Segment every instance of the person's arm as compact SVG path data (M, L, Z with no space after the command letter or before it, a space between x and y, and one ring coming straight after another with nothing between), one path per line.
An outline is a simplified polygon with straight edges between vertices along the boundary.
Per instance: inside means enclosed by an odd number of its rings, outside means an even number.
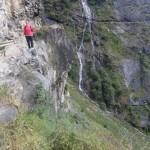
M31 31L34 32L34 27L31 26Z

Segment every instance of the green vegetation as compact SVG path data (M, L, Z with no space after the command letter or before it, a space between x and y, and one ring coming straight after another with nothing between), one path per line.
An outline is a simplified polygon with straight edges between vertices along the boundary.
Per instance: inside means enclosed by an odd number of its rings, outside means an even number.
M94 127L95 127L101 131L101 133L109 132L114 137L111 137L111 140L117 139L118 142L119 140L119 146L121 142L122 143L121 145L126 147L126 149L130 149L131 140L133 143L133 149L139 149L139 150L143 148L145 144L146 144L145 149L147 149L149 148L148 144L150 144L148 140L145 135L145 139L148 142L144 143L143 142L145 141L141 141L141 136L144 136L144 134L141 133L136 130L127 123L122 120L118 120L110 115L106 113L105 113L98 108L100 107L83 97L73 85L71 82L70 91L71 97L73 101L74 107L75 108L78 110L78 114L75 115L80 116L82 116L84 113L84 117L88 117L81 120L85 123L87 123L84 125L90 132L92 127L91 128L90 124ZM118 145L116 142L116 146ZM122 149L124 148L119 148Z
M101 5L103 6L98 6L94 7L95 9L95 11L98 17L98 20L95 20L99 22L100 21L108 21L115 20L114 14L115 15L113 11L112 10L112 6L110 5Z
M78 60L79 59L75 58L70 71L68 74L71 79L77 84L78 84L79 78L78 79L79 71ZM77 56L76 55L76 57L77 57Z
M98 150L127 150L131 148L131 142L133 150L140 150L144 147L145 150L148 150L149 146L148 136L145 135L136 130L128 124L124 122L120 121L116 119L110 115L104 112L95 104L80 94L76 88L73 83L68 83L68 89L71 95L72 103L73 107L71 112L65 113L62 109L58 114L58 116L55 115L52 110L52 103L50 94L46 91L44 89L42 85L39 86L33 96L36 98L36 104L30 112L26 113L21 109L19 109L17 120L6 125L0 127L1 138L3 136L3 141L1 146L1 150L12 149L17 149L22 150L26 149L39 150Z
M51 104L52 106L51 101L51 96L49 92L45 90L42 84L40 84L37 88L36 92L33 94L33 98L34 97L36 101L36 105L31 109L31 112L34 113L40 117L48 118L50 114L51 108Z
M0 47L0 51L4 50L5 48L5 46L1 46L3 47Z
M114 11L113 10L111 1L89 0L89 4L91 5L92 11L94 11L96 15L96 19L93 20L92 29L93 29L92 34L94 45L95 43L95 39L101 43L95 46L95 52L99 53L100 50L102 53L102 60L99 60L101 64L100 69L97 67L93 67L93 62L91 59L92 54L91 49L91 36L89 33L88 26L84 36L84 46L86 50L85 55L85 62L84 73L87 81L85 81L86 90L91 99L95 101L99 104L102 109L109 109L113 110L117 108L119 113L121 113L122 117L135 126L140 127L140 121L141 117L138 116L138 113L131 113L130 109L123 109L125 108L132 90L133 89L125 89L124 85L124 81L123 77L116 72L116 68L120 65L120 63L123 59L130 58L135 58L140 61L141 67L141 76L140 78L144 80L143 76L149 75L149 58L144 54L142 54L137 51L137 47L133 46L133 39L137 38L141 38L147 41L148 39L148 35L146 39L145 36L139 34L126 32L121 34L125 37L130 40L131 44L129 47L124 46L124 44L121 40L119 36L114 31L117 26L123 26L123 23L116 23L115 20L116 20ZM72 17L72 20L64 23L66 31L68 36L71 40L74 46L76 51L80 43L83 34L82 31L84 27L84 19L79 21L73 20L73 16L69 15ZM75 59L70 72L69 73L69 77L78 85L78 77L79 65L77 56ZM135 100L140 98L144 93L145 89L144 88L135 92L133 99ZM75 2L69 6L73 13L73 5L80 6ZM141 31L146 35L147 26L141 25L145 28ZM137 24L132 24L131 28L135 29ZM133 117L133 123L130 117L130 113ZM134 112L134 106L131 111ZM139 114L142 116L142 113ZM140 25L137 26L140 27Z
M141 54L140 56L141 70L141 74L143 75L141 75L143 78L149 75L150 73L150 57L144 54Z
M95 100L99 103L101 102L105 102L105 103L109 108L112 105L114 100L116 101L120 98L123 91L122 85L123 79L121 76L112 70L109 69L111 68L108 62L106 68L97 69L93 69L92 64L93 63L89 61L86 65L87 74L90 79L89 84L90 97ZM108 71L107 69L108 66Z
M71 6L75 1L76 3L76 0L70 1L72 0L50 0L52 1L48 0L44 0L45 10L48 14L49 18L55 21L62 23L66 23L66 24L72 20L71 15L70 17L71 12L70 10Z
M3 96L7 94L7 88L4 86L0 86L0 96Z
M9 94L9 90L8 90L7 86L0 86L0 101L2 104L13 103L12 99Z
M142 114L142 110L139 116L134 107L130 108L126 108L129 101L129 95L133 92L135 93L132 98L136 101L145 94L146 90L144 85L149 74L150 58L143 52L141 52L142 46L149 42L149 26L143 23L133 23L115 22L118 20L114 11L112 0L88 0L91 9L95 16L93 20L91 25L92 31L92 35L90 35L89 29L88 25L86 31L84 35L84 46L85 50L84 52L85 56L84 77L84 83L85 89L92 100L96 101L102 109L108 109L113 111L117 109L119 114L120 115L135 126L140 127L140 121ZM80 45L83 34L83 30L85 26L85 18L80 15L83 10L80 2L76 0L71 1L69 0L63 1L65 0L45 0L45 9L49 18L60 23L62 23L68 36L72 43L75 50L75 57L69 76L74 82L77 86L78 82L79 62L76 53ZM116 70L121 67L121 63L123 59L133 59L133 58L140 61L141 73L136 76L142 83L142 87L137 91L132 89L132 86L125 90L124 79ZM92 57L93 59L93 53L91 43L91 37L93 38L93 42L95 47L94 52L95 50L96 60L100 65L94 67ZM115 27L119 27L125 32L118 33L117 28ZM133 119L129 118L132 114ZM100 57L96 55L100 53ZM121 40L125 39L124 42Z

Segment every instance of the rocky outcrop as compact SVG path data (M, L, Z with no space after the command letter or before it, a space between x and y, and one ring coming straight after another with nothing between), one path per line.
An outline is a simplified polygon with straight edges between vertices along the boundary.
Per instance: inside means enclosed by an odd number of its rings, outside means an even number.
M31 25L40 27L43 24L42 19L45 20L43 16L43 9L42 2L37 0L31 2L27 0L23 1L22 0L18 0L12 3L12 1L6 0L4 6L4 0L1 6L4 9L0 11L0 14L3 16L0 20L3 25L3 29L0 33L0 41L4 41L12 39L18 41L15 43L11 43L2 48L5 50L6 55L4 58L3 54L0 58L0 87L4 86L8 88L8 93L11 98L11 105L19 106L20 104L25 106L26 109L28 109L34 105L35 101L33 95L39 85L42 83L45 89L51 93L54 106L54 110L57 112L65 98L65 86L67 79L68 72L71 66L73 59L73 55L72 46L70 42L67 37L63 28L57 24L46 24L46 20L44 23L49 28L39 31L35 32L34 37L34 42L35 48L29 51L24 37L20 31L24 25L24 21L27 17L33 19L30 21ZM9 108L8 111L3 111L2 117L10 114ZM16 112L15 112L12 118L13 119L15 118ZM17 104L12 100L17 99ZM6 122L9 121L12 119L6 119ZM4 105L2 101L2 105Z
M127 59L128 60L123 60L122 67L123 65L123 75L125 79L126 87L128 88L132 83L133 85L133 80L137 77L138 79L138 75L140 72L140 64L137 60ZM139 83L139 86L137 82L137 85L135 82L135 89L140 87L141 86Z
M149 18L150 10L150 1L146 0L138 0L128 1L122 0L118 0L114 2L117 11L116 11L119 17L118 19L124 22L117 27L116 26L115 32L121 39L124 46L132 52L133 51L134 53L138 53L140 58L134 63L135 59L132 59L122 66L125 73L129 78L127 80L125 76L125 80L128 86L132 88L133 92L130 96L131 103L134 105L144 105L148 103L149 103L150 99L149 83L150 79L149 65L149 61L148 61L150 54L149 56L150 51L149 42L150 42L149 38L150 24L149 25L150 17ZM147 74L143 73L143 68L145 65L147 69L146 73ZM134 73L133 73L136 69L138 71ZM129 79L131 82L128 84ZM134 96L137 95L139 96Z
M150 15L149 17L150 11L150 1L148 0L134 0L130 1L124 0L117 0L114 2L117 9L118 9L120 13L119 12L121 19L121 20L130 21L150 21Z
M0 108L0 125L2 123L6 123L16 119L17 111L16 107L12 105L13 106L9 105L1 105Z

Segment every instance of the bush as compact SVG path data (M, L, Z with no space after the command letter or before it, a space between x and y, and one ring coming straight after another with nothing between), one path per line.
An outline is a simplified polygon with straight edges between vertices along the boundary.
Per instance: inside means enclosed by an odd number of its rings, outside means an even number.
M51 96L48 90L47 92L41 83L37 88L37 89L33 95L34 99L35 97L36 103L35 105L31 110L32 113L36 113L38 115L43 118L49 118L51 109Z
M109 82L105 80L105 81L102 82L102 87L103 99L106 104L108 107L111 106L113 100L115 100L115 91L113 87L111 86L110 82Z
M104 102L100 102L99 105L101 109L105 111L106 109L106 104Z

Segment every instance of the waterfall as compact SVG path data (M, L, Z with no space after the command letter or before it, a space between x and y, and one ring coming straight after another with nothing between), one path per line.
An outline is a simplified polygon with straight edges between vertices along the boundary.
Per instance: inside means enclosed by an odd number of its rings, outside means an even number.
M92 14L91 16L91 11L87 3L87 0L81 0L83 8L85 13L86 19L88 23L91 23L92 16L91 18Z
M82 86L83 74L83 70L84 56L84 52L83 54L84 46L83 44L84 34L86 30L87 24L86 22L84 29L83 28L83 33L81 43L77 53L79 60L80 64L79 77L79 90L82 91L83 91Z
M92 14L90 9L87 3L87 0L81 0L84 11L86 18L87 21L89 26L89 31L91 35L91 44L93 52L93 53L94 54L94 49L95 49L94 46L92 34L91 26L92 18ZM93 57L94 58L94 55L93 54ZM95 60L93 59L93 62Z
M87 0L81 0L81 1L83 8L85 14L86 20L85 26L83 30L83 34L82 36L81 43L77 52L77 53L79 60L80 64L79 77L79 90L82 91L83 91L82 85L83 81L83 69L85 61L84 55L84 51L85 47L84 49L84 43L83 45L84 41L84 34L87 28L87 25L89 25L89 31L91 35L91 44L93 53L94 55L94 46L92 36L91 26L92 18L92 14L90 9L87 3Z

